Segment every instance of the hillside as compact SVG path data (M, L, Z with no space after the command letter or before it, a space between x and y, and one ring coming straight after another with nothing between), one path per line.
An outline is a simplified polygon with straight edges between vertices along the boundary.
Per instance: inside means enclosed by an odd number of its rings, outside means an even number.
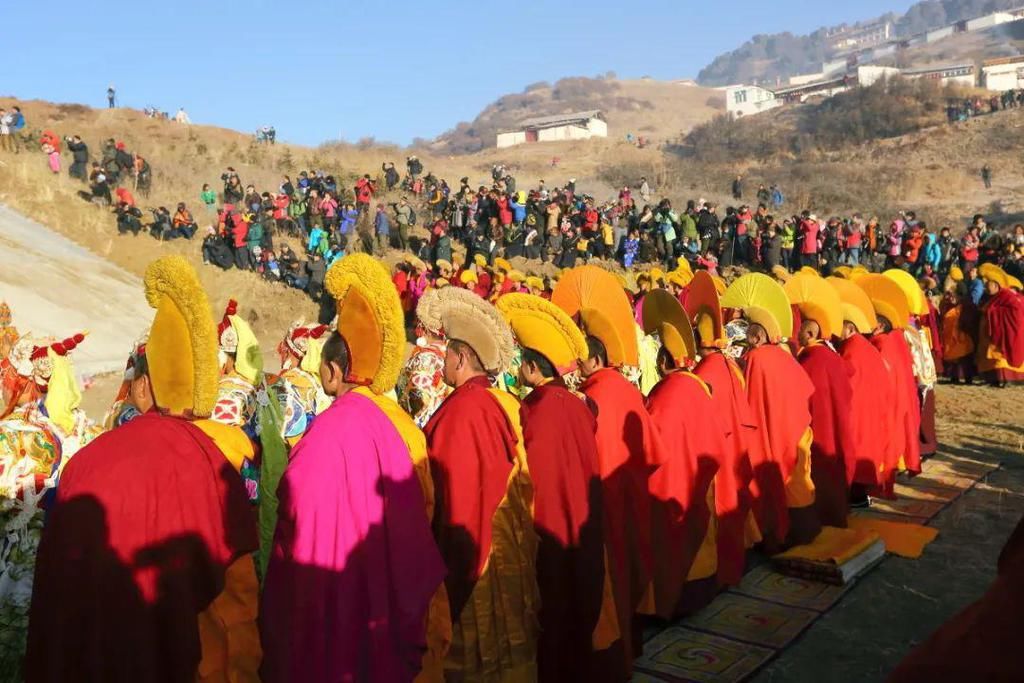
M756 35L735 49L720 55L699 72L697 80L701 85L720 86L741 83L785 81L790 76L818 72L823 62L835 52L829 48L829 33L841 28L855 28L884 20L893 21L895 37L907 37L964 20L994 12L1019 7L1022 0L925 0L914 5L903 15L889 14L873 18L866 18L850 27L845 25L823 27L806 35L794 35L790 32ZM942 59L946 61L970 61L969 52L947 47L943 40L939 50L953 50Z
M520 121L532 117L595 109L602 111L608 124L610 138L622 140L629 133L651 139L655 144L678 137L724 108L723 96L714 90L676 82L655 81L651 79L623 80L608 78L564 78L552 84L541 82L527 86L522 93L505 95L486 107L472 122L461 122L437 138L428 148L439 154L468 154L494 147L497 133L517 126Z

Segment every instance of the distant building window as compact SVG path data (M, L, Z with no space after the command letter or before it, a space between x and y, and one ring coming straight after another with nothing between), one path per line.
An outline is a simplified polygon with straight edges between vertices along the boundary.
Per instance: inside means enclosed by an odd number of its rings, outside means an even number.
M741 104L747 101L747 90L739 90L734 92L734 104Z

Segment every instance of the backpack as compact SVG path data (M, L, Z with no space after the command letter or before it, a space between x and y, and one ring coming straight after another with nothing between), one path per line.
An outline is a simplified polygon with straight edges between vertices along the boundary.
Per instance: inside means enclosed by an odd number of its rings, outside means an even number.
M417 217L414 209L410 203L409 208L409 226L413 226L417 224Z

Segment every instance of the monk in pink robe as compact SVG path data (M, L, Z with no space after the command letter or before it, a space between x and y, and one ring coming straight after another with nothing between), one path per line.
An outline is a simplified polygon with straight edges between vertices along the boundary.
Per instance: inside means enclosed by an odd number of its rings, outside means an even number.
M425 648L426 614L431 598L444 579L445 568L425 514L423 497L406 445L388 417L370 399L353 391L341 395L316 421L294 450L279 487L278 521L261 604L261 632L264 650L262 681L412 681L418 672Z

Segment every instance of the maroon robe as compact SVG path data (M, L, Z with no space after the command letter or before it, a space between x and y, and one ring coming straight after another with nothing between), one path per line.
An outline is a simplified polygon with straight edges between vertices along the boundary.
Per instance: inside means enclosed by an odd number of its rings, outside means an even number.
M856 441L853 422L851 377L853 372L848 363L834 351L821 342L802 348L798 360L814 386L814 395L811 401L811 427L813 434L811 454L811 472L815 490L815 505L819 519L823 525L845 528L849 502L846 457L852 458Z
M536 563L541 602L539 617L541 629L538 645L538 677L540 681L565 681L593 668L591 637L601 612L605 572L602 524L601 483L599 478L595 416L584 400L567 390L560 379L535 388L522 402L521 415L526 454L534 489L534 524L539 540Z
M920 473L920 403L916 381L914 377L912 355L902 330L897 329L890 332L872 335L870 341L879 351L889 371L889 378L893 391L891 407L887 408L891 412L892 424L889 455L883 483L872 495L893 498L893 488L900 458L902 458L905 466L912 473Z
M893 388L889 371L879 351L862 334L855 334L839 343L839 353L853 371L851 378L852 397L850 417L855 438L852 452L846 458L847 482L873 487L880 486L890 458L890 440L893 436L892 414L889 407L893 405Z
M240 477L208 435L186 420L151 412L97 438L73 457L66 466L39 545L29 629L25 673L26 681L195 681L201 656L198 617L223 590L227 566L258 547L256 520Z

